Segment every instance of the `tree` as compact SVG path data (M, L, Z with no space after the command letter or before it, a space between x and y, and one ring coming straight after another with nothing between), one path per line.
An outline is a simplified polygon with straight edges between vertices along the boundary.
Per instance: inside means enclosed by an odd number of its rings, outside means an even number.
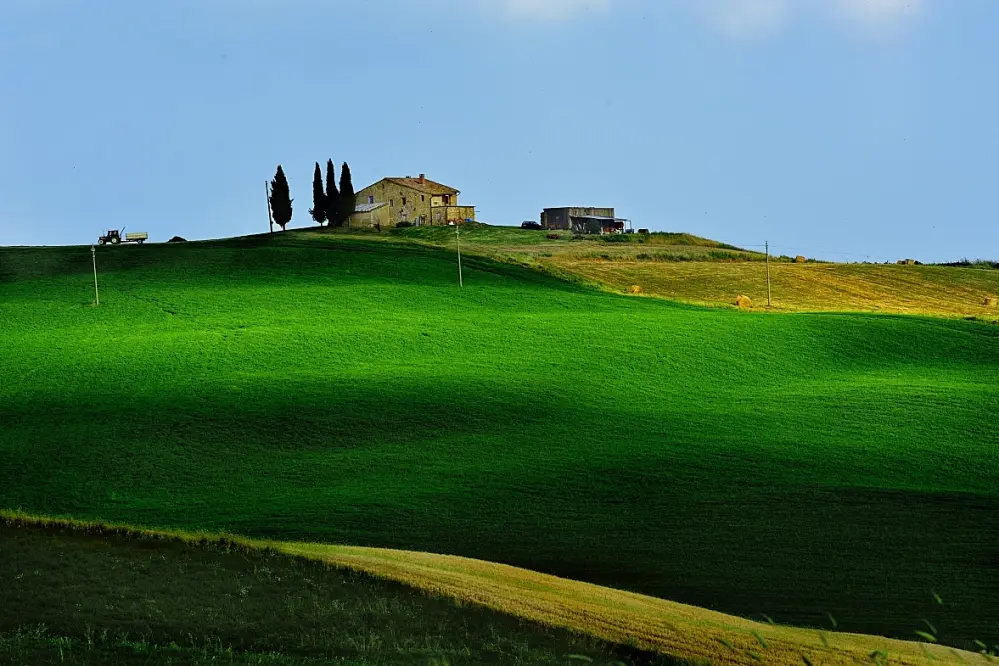
M339 219L339 192L337 188L335 169L331 159L327 161L326 170L326 190L325 194L326 214L327 219L330 226L340 226Z
M340 180L340 190L339 203L338 207L340 212L339 224L342 226L345 222L349 223L350 216L354 213L356 204L356 197L352 182L350 168L346 162L342 165Z
M308 211L313 218L321 227L327 219L327 214L326 195L324 190L322 172L319 163L315 162L315 167L313 187L313 192L314 206Z
M293 214L292 202L288 182L281 166L282 165L278 165L275 177L271 183L271 193L270 198L273 217L275 222L284 230L287 224L291 221Z

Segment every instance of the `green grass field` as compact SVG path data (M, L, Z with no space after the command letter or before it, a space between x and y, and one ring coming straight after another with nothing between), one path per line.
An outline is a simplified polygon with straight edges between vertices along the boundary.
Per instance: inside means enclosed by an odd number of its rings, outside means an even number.
M156 526L221 529L258 537L313 540L463 555L548 572L737 614L808 626L828 625L826 611L846 630L912 639L927 617L946 643L969 648L973 639L999 643L999 449L999 328L978 322L855 314L759 315L617 296L562 282L520 267L467 256L463 291L457 288L453 254L440 249L375 240L295 235L167 246L123 247L99 251L103 304L95 309L89 248L0 249L0 471L0 507Z

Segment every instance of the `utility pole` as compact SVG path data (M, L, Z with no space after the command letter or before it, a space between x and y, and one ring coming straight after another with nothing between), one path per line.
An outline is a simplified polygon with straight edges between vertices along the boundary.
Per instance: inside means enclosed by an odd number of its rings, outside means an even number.
M100 306L98 284L96 262L96 251L94 245L91 246L94 274L95 291L96 301L96 305Z
M455 223L456 229L456 243L458 264L459 280L459 285L462 289L463 287L462 270L461 266L460 243L460 222L456 221Z
M268 216L269 220L270 228L270 233L273 233L273 219L271 205L270 186L269 182L265 180L265 192L267 203Z
M771 282L770 269L769 248L768 241L765 241L766 255L767 280L768 294L768 308L772 307L771 306Z

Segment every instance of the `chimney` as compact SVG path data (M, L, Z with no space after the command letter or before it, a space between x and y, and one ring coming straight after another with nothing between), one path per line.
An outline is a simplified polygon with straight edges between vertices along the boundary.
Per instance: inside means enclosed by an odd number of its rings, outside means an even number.
M425 174L421 173L420 172L418 180L420 184L424 184L425 182Z

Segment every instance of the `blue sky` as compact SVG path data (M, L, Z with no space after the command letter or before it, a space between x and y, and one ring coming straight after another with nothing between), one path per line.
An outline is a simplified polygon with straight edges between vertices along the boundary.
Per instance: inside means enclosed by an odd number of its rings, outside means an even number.
M846 260L999 258L999 39L999 2L992 0L397 0L9 0L0 5L0 244L89 244L107 226L149 231L154 240L231 236L267 230L264 182L283 163L295 198L294 226L307 226L314 161L349 161L358 189L382 177L421 174L457 187L482 221L509 225L536 218L543 207L566 205L613 206L640 227L690 232L746 246L770 241L778 252Z

